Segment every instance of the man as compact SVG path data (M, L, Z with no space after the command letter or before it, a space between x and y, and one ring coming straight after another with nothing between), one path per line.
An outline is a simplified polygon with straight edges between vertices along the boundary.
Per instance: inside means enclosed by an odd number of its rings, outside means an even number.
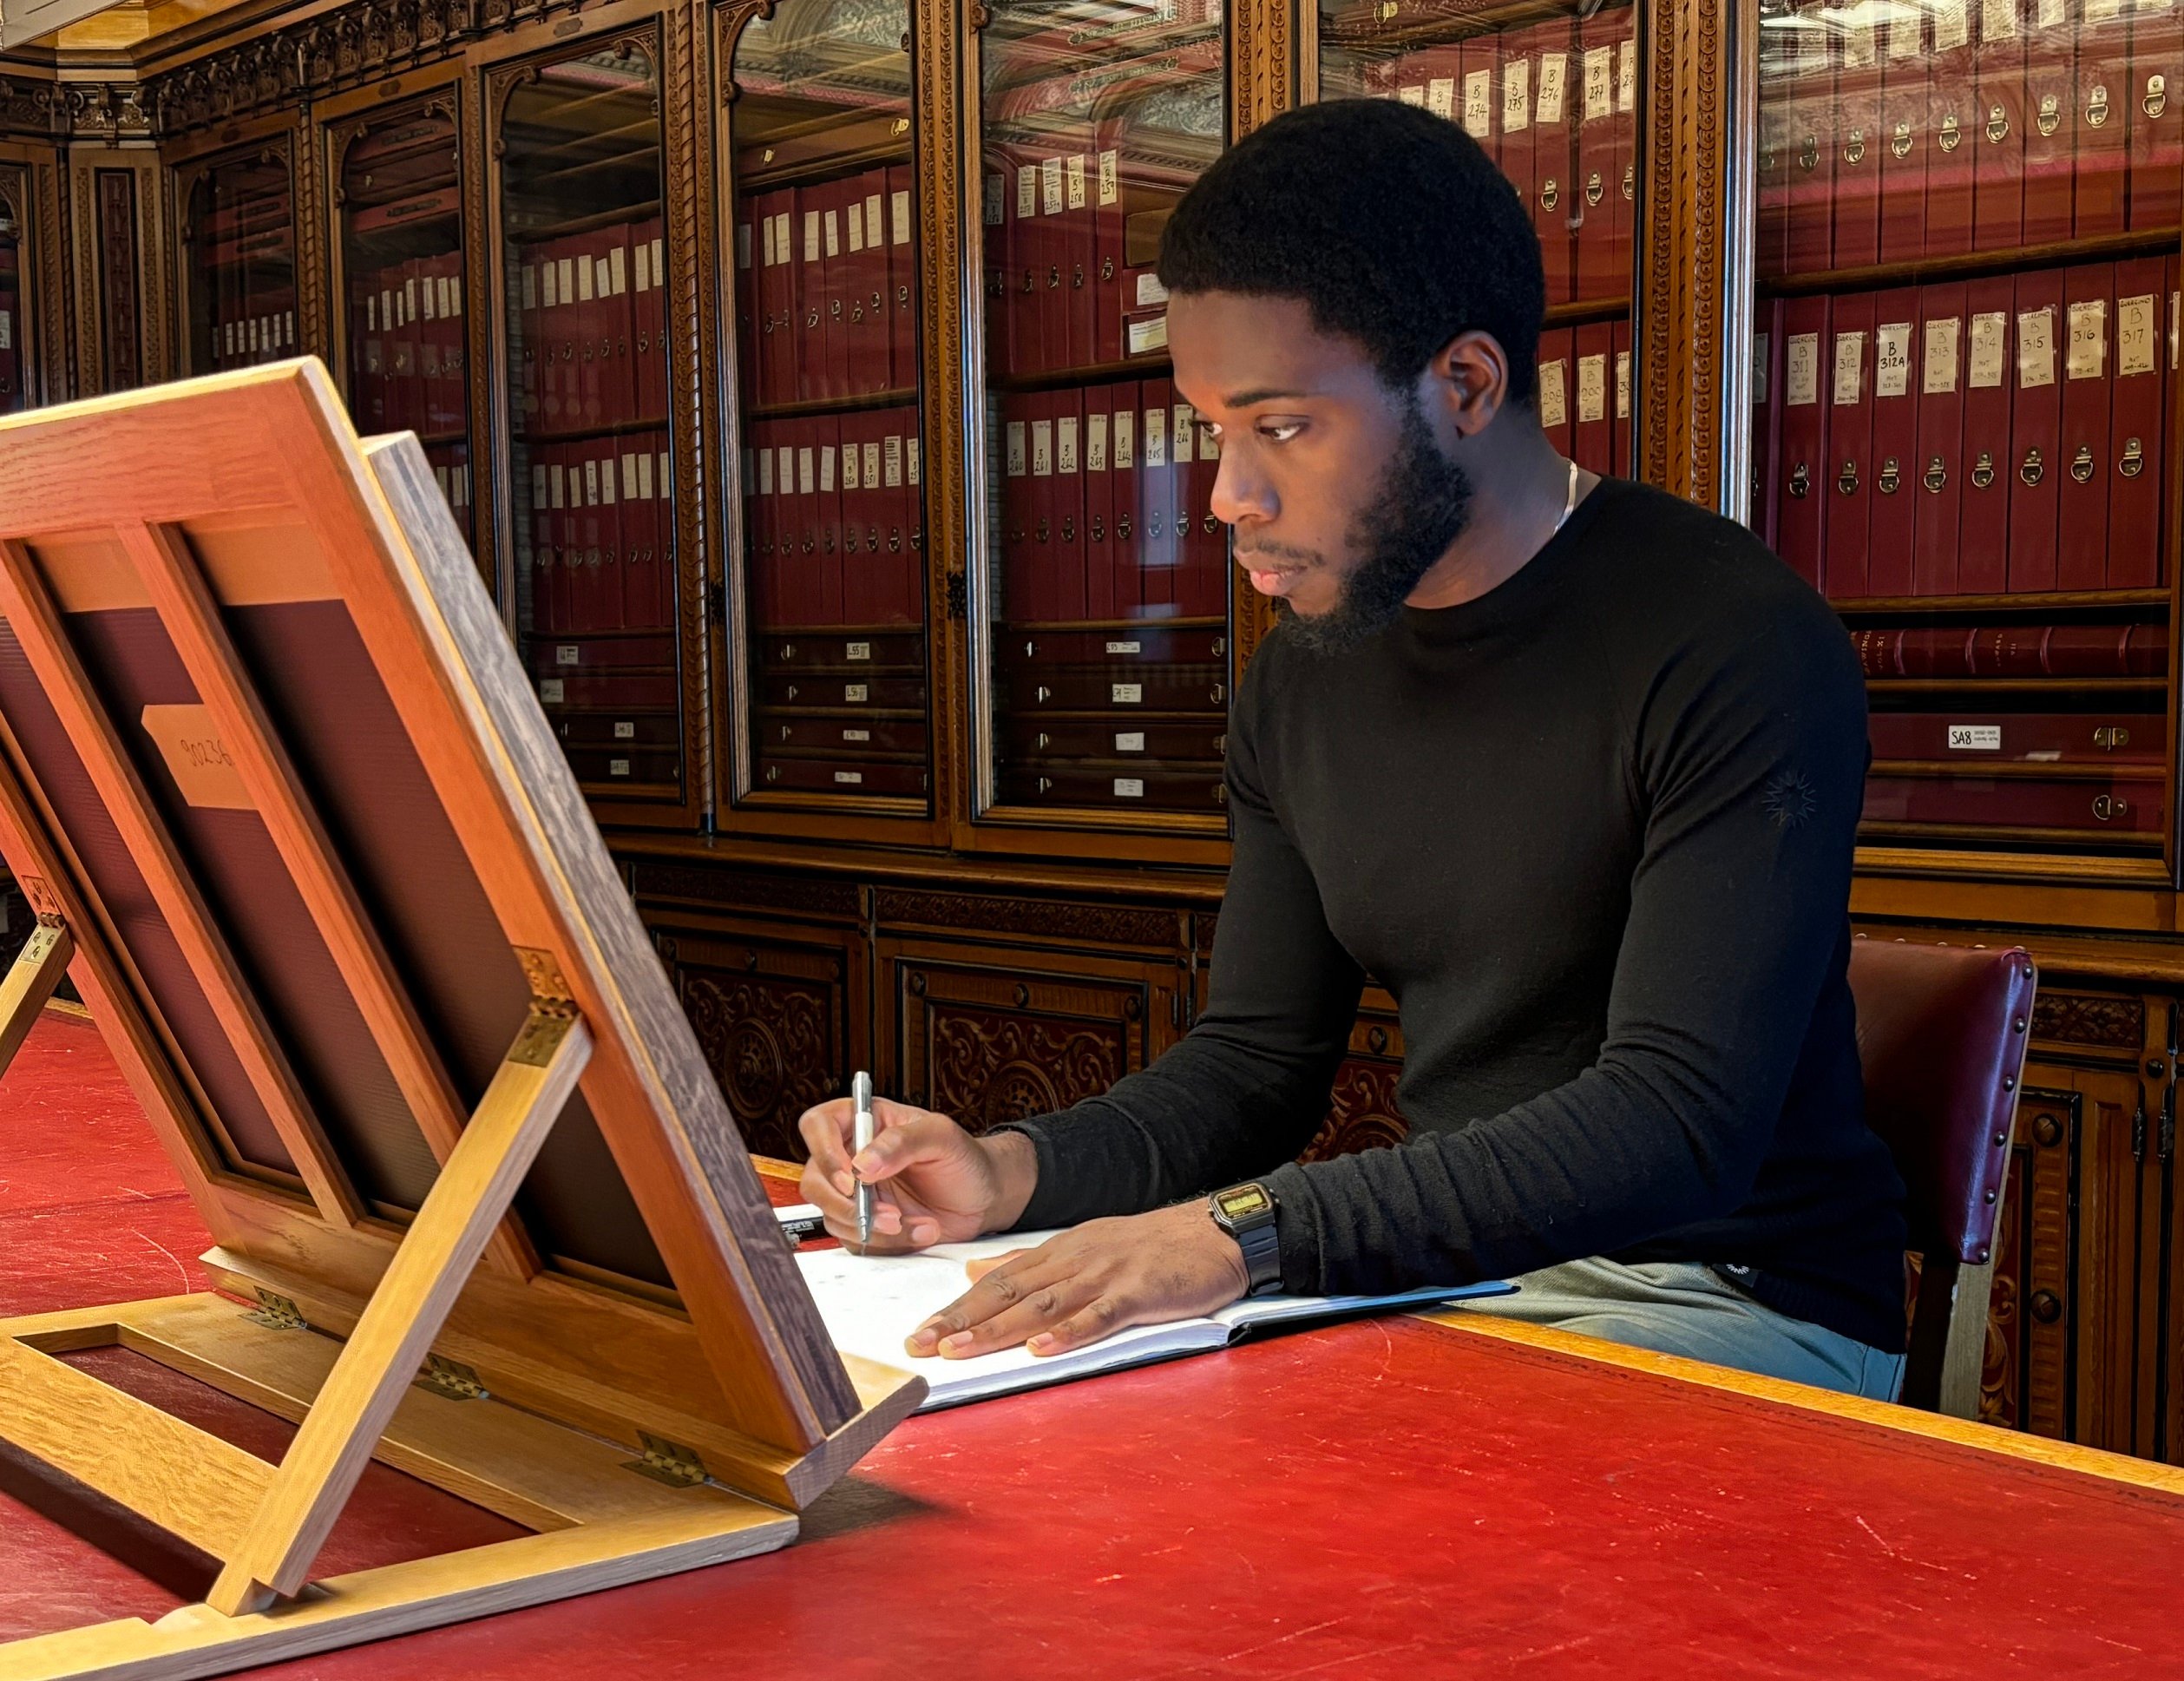
M1238 563L1289 612L1250 666L1236 705L1226 771L1236 837L1205 1018L1153 1067L1072 1109L974 1139L945 1117L885 1104L876 1139L850 1164L845 1105L808 1113L805 1193L848 1233L855 1174L878 1185L877 1251L1016 1228L1075 1227L990 1271L908 1341L911 1353L1059 1352L1121 1327L1210 1311L1260 1286L1335 1293L1512 1276L1523 1289L1486 1310L1870 1395L1893 1397L1905 1347L1902 1190L1885 1146L1863 1124L1846 908L1866 753L1863 686L1847 639L1822 601L1742 529L1661 493L1580 473L1547 443L1532 402L1544 287L1537 237L1506 182L1459 127L1398 102L1339 102L1289 113L1223 154L1173 213L1160 255L1177 385L1223 438L1214 510L1233 525ZM1401 1005L1407 1143L1307 1166L1292 1160L1316 1128L1368 973Z

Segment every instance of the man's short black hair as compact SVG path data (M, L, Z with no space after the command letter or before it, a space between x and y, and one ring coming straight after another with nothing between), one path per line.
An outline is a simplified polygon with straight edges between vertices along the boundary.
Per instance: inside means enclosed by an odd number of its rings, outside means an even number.
M1295 297L1305 302L1317 327L1360 343L1388 386L1409 388L1442 345L1466 330L1490 333L1507 355L1511 402L1531 401L1545 296L1541 248L1526 206L1482 148L1453 121L1394 100L1343 99L1305 106L1281 115L1222 154L1177 205L1163 233L1158 273L1168 290Z

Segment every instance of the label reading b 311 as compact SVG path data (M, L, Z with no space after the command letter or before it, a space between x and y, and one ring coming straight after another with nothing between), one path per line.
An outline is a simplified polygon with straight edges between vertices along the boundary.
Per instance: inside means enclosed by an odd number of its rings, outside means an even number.
M2000 752L2002 745L2000 725L1950 724L1948 727L1947 745L1951 752Z

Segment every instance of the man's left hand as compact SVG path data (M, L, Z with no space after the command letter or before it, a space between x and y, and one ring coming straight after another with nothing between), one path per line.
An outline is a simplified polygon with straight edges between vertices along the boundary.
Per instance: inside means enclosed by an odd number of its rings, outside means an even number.
M1203 1316L1244 1297L1249 1278L1238 1244L1212 1221L1204 1198L1140 1215L1094 1220L1059 1235L1034 1249L1016 1251L994 1261L966 1294L920 1327L905 1342L909 1354L965 1359L1024 1343L1034 1356L1053 1356L1093 1343L1125 1327Z

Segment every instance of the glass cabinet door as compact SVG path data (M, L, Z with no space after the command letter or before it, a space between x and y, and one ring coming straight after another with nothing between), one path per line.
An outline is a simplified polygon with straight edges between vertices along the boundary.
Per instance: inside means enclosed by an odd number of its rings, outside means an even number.
M1462 16L1438 0L1322 0L1318 43L1321 97L1394 97L1460 123L1495 161L1529 207L1541 243L1549 308L1538 351L1538 399L1542 422L1559 451L1589 470L1609 476L1631 473L1630 306L1638 174L1636 9L1625 0L1591 10L1570 3L1515 10L1526 20L1498 25L1492 13Z
M583 49L522 71L505 99L498 130L509 445L507 530L514 557L512 607L520 653L582 785L596 795L678 789L684 772L668 392L659 75L650 36Z
M744 28L734 56L735 259L744 535L738 656L745 698L744 791L765 802L928 800L930 761L924 520L908 7L899 1L786 0Z
M14 413L29 405L31 370L29 356L23 256L23 226L28 183L27 172L0 165L0 414Z
M1163 817L1197 813L1209 829L1221 828L1230 600L1228 529L1210 513L1216 441L1174 389L1167 351L1166 298L1155 273L1161 232L1175 205L1226 142L1223 16L1217 0L1099 0L1061 12L1031 0L1004 0L981 35L988 563L978 607L989 675L981 710L989 805Z
M338 178L346 383L352 419L366 434L407 430L416 434L462 530L475 543L462 214L453 92L397 111L380 114L341 137Z
M266 362L298 354L292 179L288 148L282 142L226 158L202 167L187 190L183 233L187 371L203 374Z
M1866 791L1865 837L1884 844L2159 853L2168 828L2169 611L2176 436L2172 418L2184 135L2184 10L2114 0L1950 0L1880 10L1771 0L1761 6L1751 522L1833 603L1851 628L1869 680L1874 764Z

